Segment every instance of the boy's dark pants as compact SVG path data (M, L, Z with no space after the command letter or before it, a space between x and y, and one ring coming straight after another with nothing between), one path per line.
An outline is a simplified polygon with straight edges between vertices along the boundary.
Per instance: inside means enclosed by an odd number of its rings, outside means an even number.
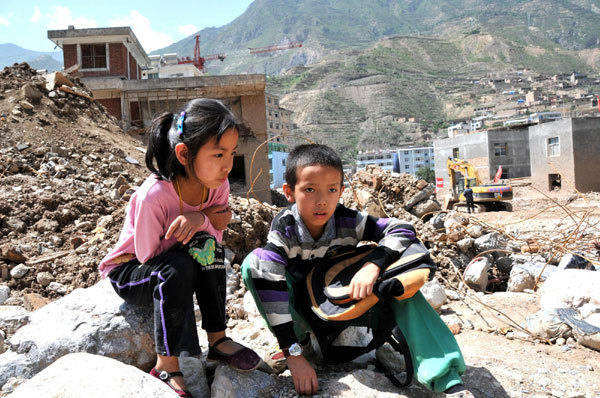
M172 248L141 265L136 259L117 267L111 271L108 276L115 291L129 304L141 306L154 305L154 329L156 352L164 356L177 356L184 352L190 355L199 355L201 351L198 340L193 301L193 296L195 292L202 316L202 328L209 332L218 332L226 329L225 301L226 293L226 274L224 262L224 251L222 245L216 244L214 263L204 266L189 255L187 246L177 244Z

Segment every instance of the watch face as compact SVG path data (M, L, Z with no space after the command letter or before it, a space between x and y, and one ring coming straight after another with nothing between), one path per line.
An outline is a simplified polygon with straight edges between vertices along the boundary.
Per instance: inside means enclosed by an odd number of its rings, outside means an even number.
M159 374L159 378L162 380L166 380L170 377L169 376L168 372L164 371L161 371Z
M302 351L302 349L300 345L296 343L295 343L291 345L289 349L289 354L295 356L301 355Z

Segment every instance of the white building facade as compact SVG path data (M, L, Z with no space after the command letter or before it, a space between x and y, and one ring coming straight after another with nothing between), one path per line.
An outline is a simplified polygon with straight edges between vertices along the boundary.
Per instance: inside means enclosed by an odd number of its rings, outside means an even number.
M398 163L398 167L396 171L402 173L406 173L414 175L421 167L429 168L433 170L434 166L434 147L409 147L407 148L401 148L397 149Z

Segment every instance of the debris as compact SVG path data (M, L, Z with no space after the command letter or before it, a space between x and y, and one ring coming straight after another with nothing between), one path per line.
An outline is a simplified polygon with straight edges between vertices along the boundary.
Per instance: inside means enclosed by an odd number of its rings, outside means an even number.
M491 266L490 262L488 258L484 256L477 258L469 263L464 272L464 279L467 284L474 289L478 291L485 291L488 283L488 272Z

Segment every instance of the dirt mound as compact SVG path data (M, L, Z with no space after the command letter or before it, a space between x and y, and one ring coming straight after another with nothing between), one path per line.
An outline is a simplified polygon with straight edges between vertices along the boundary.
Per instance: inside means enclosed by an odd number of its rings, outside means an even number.
M6 68L0 73L0 129L3 139L0 145L0 229L2 254L0 258L0 270L9 287L23 293L34 292L50 298L61 295L77 287L89 286L97 281L97 264L117 238L122 222L126 202L134 187L141 182L146 172L140 165L143 158L141 143L123 133L117 122L99 103L86 97L90 92L76 79L71 79L70 93L58 89L48 91L46 78L24 63Z

